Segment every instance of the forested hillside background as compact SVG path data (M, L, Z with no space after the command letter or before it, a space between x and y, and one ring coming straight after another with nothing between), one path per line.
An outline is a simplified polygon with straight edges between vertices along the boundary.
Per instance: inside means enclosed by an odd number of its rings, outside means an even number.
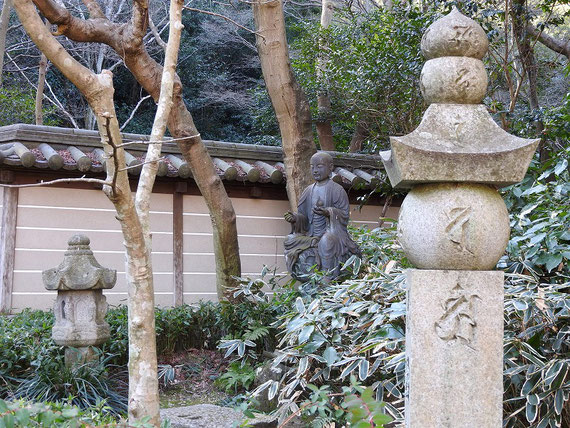
M457 4L464 13L478 20L484 27L491 41L490 51L485 59L490 78L488 95L485 102L500 125L510 132L527 136L548 135L548 123L569 113L564 104L569 85L568 68L570 25L568 0L432 2L377 2L370 0L339 0L333 3L332 24L325 30L321 24L322 3L314 0L285 1L287 33L292 63L298 80L311 102L313 122L330 120L336 149L371 152L387 145L389 135L403 135L416 127L426 106L421 99L417 82L424 61L419 50L420 37L429 24ZM178 69L184 88L184 98L203 138L257 144L280 144L279 131L265 88L256 46L251 6L247 2L190 0L184 13L184 29ZM0 94L0 126L19 122L94 129L95 121L86 103L72 84L54 67L47 66L43 104L43 117L38 120L34 111L40 71L45 61L25 33L12 10L7 26L5 55ZM85 65L97 72L105 68L113 71L117 112L124 131L146 134L150 132L155 105L111 49L104 45L72 44L61 35L60 40ZM167 2L156 0L150 2L151 25L145 41L152 56L162 62L164 41L168 33ZM106 15L116 22L129 20L130 7L128 0L99 0ZM61 0L76 16L88 17L88 10L80 0ZM317 108L317 97L324 94L329 97L331 108Z

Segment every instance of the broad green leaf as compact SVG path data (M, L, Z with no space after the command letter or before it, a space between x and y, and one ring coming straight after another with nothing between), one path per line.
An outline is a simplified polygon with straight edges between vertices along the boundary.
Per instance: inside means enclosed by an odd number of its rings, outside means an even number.
M364 381L368 376L369 364L368 360L364 359L360 359L359 370L359 380Z
M303 375L306 371L308 367L308 357L304 357L300 359L298 368L297 372L297 376L299 376Z
M1 418L0 420L3 422L5 428L14 428L15 426L15 419L13 414L11 413L5 413Z
M531 423L536 419L538 413L537 410L537 406L533 405L528 402L527 402L526 406L526 410L525 413L527 421Z
M356 361L353 361L343 369L340 376L341 378L342 379L349 375L359 365L359 360L354 360Z
M562 254L555 254L553 255L549 255L545 264L545 266L548 271L549 272L559 266L562 261Z
M268 399L271 400L275 397L278 391L279 384L280 383L276 381L272 381L272 383L269 389L268 394Z
M315 329L315 325L306 325L301 331L301 332L298 337L298 343L301 344L305 343L311 336L311 335Z
M323 354L323 358L326 360L327 364L329 367L337 361L338 357L337 352L335 348L331 346L330 346L325 349L325 350Z
M73 418L78 416L79 412L80 411L76 408L67 408L62 410L62 416L66 418Z
M305 307L303 301L301 297L297 297L296 301L295 302L295 306L297 310L297 312L302 313L306 312L305 311Z
M568 169L568 160L564 158L560 161L559 161L554 170L555 175L559 176L561 174Z

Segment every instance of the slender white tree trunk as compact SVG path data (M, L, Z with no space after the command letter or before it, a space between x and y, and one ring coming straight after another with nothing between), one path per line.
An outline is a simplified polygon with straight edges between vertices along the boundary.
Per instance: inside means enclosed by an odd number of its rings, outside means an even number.
M160 155L160 145L155 145L147 159L151 160L144 168L136 198L137 206L131 192L125 165L124 151L121 146L122 139L114 107L112 73L106 70L97 75L73 59L43 25L37 12L30 0L16 0L15 7L21 22L33 41L46 56L81 92L86 98L96 117L102 143L109 160L107 164L107 184L103 189L115 207L123 234L126 250L126 273L129 295L129 418L132 423L150 415L151 425L159 426L159 407L154 309L154 293L151 260L150 235L148 217L150 196L156 172L156 161ZM161 142L172 101L173 78L182 26L181 21L182 0L172 0L171 5L171 32L167 49L166 64L162 78L161 94L153 131L153 140Z

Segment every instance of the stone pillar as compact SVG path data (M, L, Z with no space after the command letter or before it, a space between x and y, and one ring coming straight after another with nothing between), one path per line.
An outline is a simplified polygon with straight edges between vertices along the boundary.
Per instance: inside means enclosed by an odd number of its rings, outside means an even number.
M69 239L63 262L56 268L45 270L42 274L44 284L47 290L57 290L58 293L54 307L55 323L52 329L52 337L57 344L66 346L65 359L68 366L80 364L95 360L97 355L93 347L105 342L110 336L110 327L104 319L108 306L101 290L113 288L116 281L116 271L102 267L96 260L89 246L90 242L89 238L83 235L75 235Z
M391 151L381 153L392 187L410 189L401 207L398 225L398 238L407 257L416 268L407 271L406 366L406 428L498 428L502 427L503 303L503 272L493 270L508 244L510 229L507 209L496 189L523 179L539 140L527 140L510 135L497 126L481 103L487 88L487 78L482 59L488 48L487 36L478 24L454 9L450 14L431 25L422 38L422 51L427 60L420 79L421 91L429 106L418 128L404 137L391 137Z

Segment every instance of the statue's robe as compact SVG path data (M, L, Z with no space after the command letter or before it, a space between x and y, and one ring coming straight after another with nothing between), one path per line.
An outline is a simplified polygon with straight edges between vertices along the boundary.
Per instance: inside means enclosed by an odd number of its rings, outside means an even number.
M300 277L308 272L313 264L324 270L334 270L333 277L338 275L342 263L352 254L361 255L358 247L348 234L347 227L349 219L349 203L347 194L343 187L329 179L324 185L317 188L317 183L308 186L303 192L300 198L295 221L292 225L292 232L286 239L284 244L287 267L294 277ZM328 211L329 217L318 214L313 211L316 205ZM318 192L319 198L315 204L315 196Z

